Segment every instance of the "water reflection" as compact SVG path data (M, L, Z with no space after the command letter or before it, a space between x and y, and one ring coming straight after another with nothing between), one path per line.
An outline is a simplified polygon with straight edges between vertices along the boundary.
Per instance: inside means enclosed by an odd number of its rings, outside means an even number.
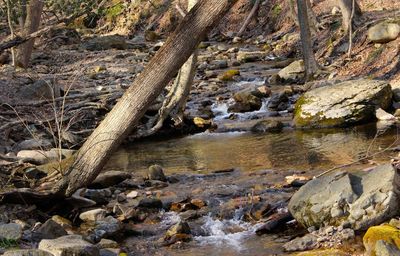
M249 133L233 133L215 134L205 133L181 138L162 141L148 141L137 143L119 150L112 158L108 164L107 169L121 169L138 172L146 170L149 165L157 163L163 166L168 173L179 172L207 172L222 169L237 167L246 172L263 169L292 170L320 170L334 166L350 163L365 156L366 152L373 153L393 143L396 139L396 130L389 130L374 140L376 129L372 126L365 126L352 129L313 131L284 131L283 133L258 135ZM388 160L390 156L386 153L374 159L379 160Z

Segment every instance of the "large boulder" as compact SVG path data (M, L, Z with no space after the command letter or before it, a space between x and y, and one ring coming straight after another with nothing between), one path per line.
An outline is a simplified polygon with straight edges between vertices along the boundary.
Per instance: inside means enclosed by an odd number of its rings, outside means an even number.
M360 172L354 173L340 172L320 177L309 182L300 188L298 192L294 194L289 203L289 210L297 221L306 227L319 227L327 225L340 226L349 226L355 230L363 230L373 225L379 224L399 213L399 207L398 182L399 176L397 171L389 164L379 166L368 172Z
M399 36L400 32L400 25L396 23L385 22L381 22L369 28L368 33L368 39L373 42L378 43L386 43L396 39Z
M306 93L298 99L295 106L294 117L294 122L297 127L341 127L367 121L375 118L375 109L380 108L385 110L390 107L392 100L392 94L391 87L386 81L370 80L361 79L348 81L329 86L314 89Z

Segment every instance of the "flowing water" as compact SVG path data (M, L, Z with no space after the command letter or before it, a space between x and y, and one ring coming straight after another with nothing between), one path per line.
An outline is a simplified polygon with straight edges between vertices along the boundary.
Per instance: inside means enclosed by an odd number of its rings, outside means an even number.
M169 188L179 194L180 190L190 191L197 187L203 190L211 190L215 187L228 189L228 195L240 190L240 186L254 187L254 178L250 181L252 174L263 172L270 174L259 179L267 179L268 184L282 183L285 176L297 173L312 177L334 167L354 163L347 170L358 170L368 168L382 162L386 162L397 155L398 131L394 128L389 129L378 127L374 124L344 129L306 130L294 130L288 126L280 133L257 134L243 131L243 127L250 127L260 119L269 118L271 114L267 109L268 99L265 99L260 110L247 113L236 113L232 120L232 113L228 113L229 100L213 103L212 108L215 123L222 127L233 123L234 128L224 129L225 132L206 132L185 137L162 140L150 140L138 142L119 150L108 163L107 169L125 170L143 176L150 165L157 164L163 166L167 175L180 174L199 175L196 181L185 186L175 187L171 183ZM244 213L239 208L231 218L218 218L209 214L198 219L197 224L200 230L193 236L193 241L179 249L173 247L158 249L153 253L145 250L140 252L152 255L189 255L194 256L209 255L283 255L282 244L292 238L287 235L271 235L255 236L255 230L260 226L243 220ZM204 180L201 175L233 168L239 172L236 176L219 180ZM162 220L157 229L164 230L180 220L179 214L171 212L162 213L160 217ZM276 200L287 200L291 194L281 195L270 194ZM133 238L127 243L140 244L145 238ZM153 238L146 242L151 246L159 237ZM236 90L247 83L235 83ZM289 116L286 121L290 119L290 113L279 113L280 116ZM255 85L261 85L265 82L255 80ZM214 201L221 200L220 205L225 201L215 196ZM289 101L294 102L296 95ZM242 179L244 183L235 183ZM372 156L367 160L366 156Z
M376 137L376 125L369 125L349 129L340 129L309 131L293 130L289 129L277 134L257 134L242 132L220 133L203 133L185 137L159 141L145 141L123 149L117 153L109 164L109 168L120 168L120 163L127 170L137 173L144 173L149 165L157 163L164 167L168 176L175 173L196 174L206 174L216 170L221 170L231 168L239 169L241 173L247 174L263 170L272 170L280 172L281 176L271 176L270 182L281 182L283 176L292 174L296 171L304 171L304 175L313 176L333 167L350 163L362 159L367 155L375 155L368 161L363 161L353 165L348 169L362 169L367 168L377 163L389 161L392 157L397 155L397 151L392 149L398 146L397 135L397 129L390 129ZM169 255L282 255L281 245L288 239L281 236L273 235L256 236L254 231L258 227L242 220L242 215L239 211L232 219L218 219L211 216L206 216L201 218L204 235L195 237L188 247L181 249L167 249ZM167 215L165 217L170 225L178 221L180 217Z

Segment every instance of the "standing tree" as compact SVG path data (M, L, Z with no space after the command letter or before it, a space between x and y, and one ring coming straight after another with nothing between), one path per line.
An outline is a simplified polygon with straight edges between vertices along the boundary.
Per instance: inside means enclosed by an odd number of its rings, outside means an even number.
M302 46L302 50L305 67L306 80L312 79L314 75L318 72L319 68L317 61L316 61L312 47L312 41L309 23L308 13L307 9L306 0L297 0L298 14L298 18L300 26L300 33Z
M147 109L161 92L162 90L177 73L179 69L193 53L199 43L210 29L222 18L224 13L237 1L233 0L200 0L184 18L180 24L138 77L110 112L95 130L76 154L74 163L64 175L62 180L53 188L53 192L69 196L80 188L86 186L92 182L100 172L112 153L129 134L137 124Z
M25 21L23 23L23 29L22 33L24 37L38 30L40 24L41 16L43 10L44 2L41 0L31 0L27 8L27 12ZM26 42L20 45L17 50L16 59L16 65L25 68L29 66L34 44L34 39L31 39Z
M354 0L354 13L353 10L353 0L338 0L338 5L340 8L342 15L342 26L345 33L347 33L350 29L350 24L352 25L356 24L359 20L362 14L361 8L360 7L356 0Z

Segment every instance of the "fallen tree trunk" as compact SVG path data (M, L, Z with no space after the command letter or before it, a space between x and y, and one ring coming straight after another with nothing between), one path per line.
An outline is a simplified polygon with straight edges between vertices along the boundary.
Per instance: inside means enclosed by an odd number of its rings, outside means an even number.
M76 190L89 184L93 181L100 172L112 153L129 134L144 114L149 105L154 101L168 83L177 73L179 69L186 61L209 30L213 28L216 22L220 20L225 12L237 1L234 0L200 0L198 4L188 13L177 28L161 48L152 59L145 69L134 82L121 98L112 110L94 131L81 148L77 154L76 160L61 181L57 183L53 190L54 193L62 194L68 196L72 195Z

